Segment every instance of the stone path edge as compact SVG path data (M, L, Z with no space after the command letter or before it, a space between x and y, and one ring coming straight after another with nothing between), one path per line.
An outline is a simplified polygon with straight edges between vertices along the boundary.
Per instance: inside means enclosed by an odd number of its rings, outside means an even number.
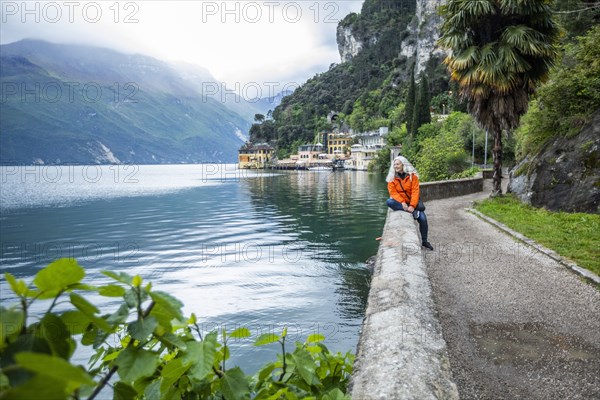
M577 265L577 264L568 259L563 257L556 252L543 246L535 241L512 229L498 221L472 208L466 208L465 210L475 215L513 237L554 260L566 267L575 273L585 278L598 285L600 285L600 277L594 273Z

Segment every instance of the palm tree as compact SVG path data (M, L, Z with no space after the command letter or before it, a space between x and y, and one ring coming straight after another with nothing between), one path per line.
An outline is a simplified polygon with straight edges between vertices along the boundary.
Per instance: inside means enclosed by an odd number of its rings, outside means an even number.
M444 19L438 44L448 52L445 62L451 74L451 79L458 82L460 95L467 100L469 111L484 129L488 130L493 136L494 142L493 150L494 168L492 196L501 195L502 161L502 133L513 129L518 125L520 117L527 111L529 96L535 92L536 87L547 79L548 73L558 54L556 44L559 33L558 24L552 19L551 0L448 0L446 5L439 8Z

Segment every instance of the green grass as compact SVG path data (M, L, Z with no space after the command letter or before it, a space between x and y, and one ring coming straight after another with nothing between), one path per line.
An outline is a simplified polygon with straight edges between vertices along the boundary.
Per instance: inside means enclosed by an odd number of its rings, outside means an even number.
M502 197L485 200L476 204L475 208L482 213L502 223L516 231L555 251L562 256L570 259L580 266L600 275L600 215L595 214L554 212L536 208L522 204L515 196L508 195Z

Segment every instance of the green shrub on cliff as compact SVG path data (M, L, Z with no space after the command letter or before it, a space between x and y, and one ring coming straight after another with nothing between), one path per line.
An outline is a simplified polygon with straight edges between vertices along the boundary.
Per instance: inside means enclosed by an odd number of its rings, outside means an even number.
M537 154L547 141L556 136L562 136L571 137L577 135L585 124L589 122L594 112L600 110L600 26L596 26L585 35L579 38L577 43L564 45L564 55L561 64L551 72L550 79L548 83L540 88L535 101L533 101L527 114L523 117L521 125L516 132L517 144L517 157L521 159L528 155Z

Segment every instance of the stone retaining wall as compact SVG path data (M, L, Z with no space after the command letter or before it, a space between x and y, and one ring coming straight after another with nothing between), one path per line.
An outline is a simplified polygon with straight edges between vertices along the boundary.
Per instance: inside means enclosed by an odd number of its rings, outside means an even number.
M421 196L424 202L431 200L460 196L472 193L481 192L483 189L483 178L480 173L475 178L471 178L431 182L425 182L420 184Z
M376 399L458 399L458 391L452 379L446 346L436 314L429 281L422 256L420 241L412 215L406 212L389 210L374 269L365 317L350 386L351 399L361 400Z
M352 399L360 400L377 399L458 399L458 391L453 381L445 343L437 317L415 222L410 213L389 210L375 264L368 301L350 387ZM421 196L425 201L465 195L483 190L483 178L480 174L474 178L421 183Z

